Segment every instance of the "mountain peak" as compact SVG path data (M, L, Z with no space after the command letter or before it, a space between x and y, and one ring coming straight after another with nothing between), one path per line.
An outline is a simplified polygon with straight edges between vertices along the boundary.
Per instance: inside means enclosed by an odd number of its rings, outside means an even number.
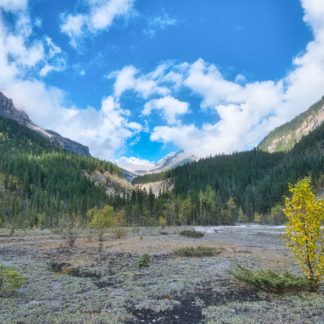
M142 175L161 172L189 163L193 162L198 160L198 157L194 155L186 153L182 150L177 152L171 152L166 155L161 159L154 163L147 161L143 164L143 168L140 168L139 160L135 158L128 158L124 157L119 159L117 162L118 165L125 170L125 175L129 181L130 180L139 175Z
M36 132L46 138L52 143L68 151L84 156L90 156L89 149L88 147L64 137L57 133L49 130L45 130L40 127L32 122L27 113L23 111L16 108L12 100L4 95L1 91L0 94L0 116L16 121L17 123L26 127Z
M12 99L11 99L7 97L0 91L0 115L7 118L15 120L17 122L22 125L27 126L28 123L32 123L28 115L24 111L20 110L18 110L14 105Z

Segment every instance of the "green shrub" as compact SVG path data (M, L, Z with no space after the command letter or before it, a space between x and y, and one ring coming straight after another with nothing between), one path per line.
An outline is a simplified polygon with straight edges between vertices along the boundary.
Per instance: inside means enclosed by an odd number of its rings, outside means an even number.
M309 288L308 281L303 277L292 274L288 272L280 273L276 273L270 270L262 270L252 271L242 266L238 265L236 270L232 273L236 279L255 287L258 289L273 293L282 293L292 291L298 291L305 290Z
M201 238L205 235L203 234L205 233L197 231L193 229L189 230L184 230L180 232L180 235L183 236L191 238Z
M222 251L223 250L219 248L205 247L188 247L184 248L181 248L174 251L173 253L175 256L188 257L209 257L219 255Z
M25 281L25 279L16 269L0 264L0 292L7 292L14 291L18 289L24 285Z
M150 260L150 256L146 253L144 254L143 255L139 257L138 262L138 267L140 268L149 267Z

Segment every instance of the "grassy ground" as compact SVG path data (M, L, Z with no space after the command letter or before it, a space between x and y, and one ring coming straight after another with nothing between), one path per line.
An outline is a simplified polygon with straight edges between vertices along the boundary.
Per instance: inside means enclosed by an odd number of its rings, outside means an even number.
M14 294L0 298L0 323L172 323L324 323L324 296L322 292L316 294L303 293L280 296L258 292L239 283L229 274L237 262L251 268L268 268L278 271L288 270L297 273L298 269L293 258L285 247L281 239L281 228L260 227L223 227L209 233L200 239L182 237L179 233L185 228L167 228L162 230L158 228L137 228L129 229L126 238L114 240L110 232L106 233L101 252L96 240L88 241L85 233L80 236L73 248L69 248L66 242L62 241L59 235L46 231L16 232L14 236L8 236L8 231L0 230L0 263L16 267L27 279L27 284ZM199 246L221 250L220 254L203 257L185 257L177 256L172 252L182 248ZM139 257L145 253L150 255L149 267L138 268Z

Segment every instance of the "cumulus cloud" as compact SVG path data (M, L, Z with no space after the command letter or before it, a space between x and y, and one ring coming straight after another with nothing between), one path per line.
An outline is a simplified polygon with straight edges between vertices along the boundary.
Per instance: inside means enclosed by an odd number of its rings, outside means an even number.
M129 171L133 172L141 170L142 171L148 171L154 168L155 164L152 162L148 160L138 158L134 157L128 157L122 156L122 157L116 160L117 165Z
M140 71L135 67L130 65L125 67L119 71L116 71L108 75L108 78L115 78L114 91L115 96L119 97L125 92L131 90L141 95L145 99L153 95L167 95L170 91L167 86L160 85L160 78L164 71L163 70L164 66L159 66L153 71L145 75L145 74L138 75Z
M123 17L126 18L132 14L133 10L134 0L84 0L86 10L84 13L68 14L63 14L62 17L61 31L67 35L70 39L70 45L75 48L77 48L80 40L82 38L100 31L109 29L116 19Z
M44 75L53 70L62 70L65 66L65 59L61 50L50 37L46 36L38 39L33 39L32 36L33 23L30 18L28 13L27 2L19 1L15 1L7 3L2 0L0 9L13 11L13 16L11 19L11 24L8 24L5 16L0 16L0 82L5 83L13 80L17 78L25 78L27 74L31 75L34 73Z
M178 115L182 115L187 113L190 105L186 102L181 101L171 96L167 96L162 98L154 99L146 103L142 112L144 116L145 115L150 115L153 110L159 110L163 117L167 122L169 124L176 124Z

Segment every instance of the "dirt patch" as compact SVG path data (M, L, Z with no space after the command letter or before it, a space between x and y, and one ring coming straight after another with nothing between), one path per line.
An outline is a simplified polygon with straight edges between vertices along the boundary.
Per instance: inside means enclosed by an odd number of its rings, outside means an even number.
M144 310L138 310L134 308L129 310L135 317L133 320L126 322L130 324L141 323L181 324L185 323L192 324L201 323L203 318L202 311L202 307L195 304L195 299L192 295L181 299L180 302L180 306L175 306L172 310L162 311L157 313L152 310L142 309Z
M172 309L164 311L158 312L148 309L143 309L139 310L134 307L128 310L136 317L127 323L146 323L177 324L181 324L185 323L192 324L200 323L204 322L204 317L202 313L203 308L210 306L225 305L233 301L240 302L248 302L263 301L266 299L261 297L253 290L242 287L234 290L231 289L223 293L215 292L210 288L205 288L197 289L193 294L185 294L181 296L166 296L169 298L177 300L180 303ZM228 286L232 282L224 281L223 286Z

